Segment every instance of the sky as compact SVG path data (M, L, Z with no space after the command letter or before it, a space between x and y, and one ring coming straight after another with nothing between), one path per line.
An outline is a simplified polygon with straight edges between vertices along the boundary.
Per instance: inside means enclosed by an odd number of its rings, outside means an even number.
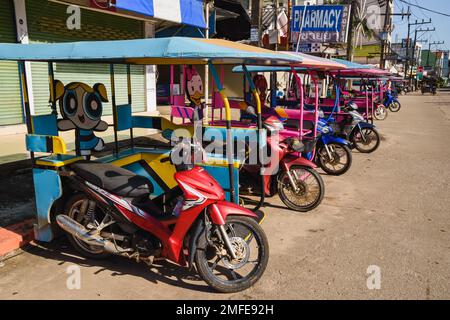
M417 4L423 7L449 15L449 16L445 16L434 13L415 7L411 6L411 10L412 14L409 21L412 23L416 20L420 21L424 18L425 22L431 18L432 22L431 24L419 25L418 27L422 29L432 28L436 28L436 31L432 32L418 33L418 39L430 41L422 44L424 49L428 49L428 42L434 42L445 41L445 44L437 46L437 45L432 46L432 50L440 49L441 50L449 50L450 48L450 0L404 0L412 4ZM394 17L393 23L395 27L393 34L393 41L396 42L396 36L399 43L401 39L406 38L408 22L406 16L402 21L401 17ZM396 13L406 12L409 5L399 0L394 0L395 12ZM414 37L415 26L411 26L411 38Z

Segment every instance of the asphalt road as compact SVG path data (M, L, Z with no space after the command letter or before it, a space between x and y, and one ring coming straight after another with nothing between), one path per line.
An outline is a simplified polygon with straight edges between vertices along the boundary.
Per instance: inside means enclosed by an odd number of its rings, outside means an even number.
M354 152L353 168L343 177L324 176L327 195L319 208L309 214L300 214L283 209L278 198L268 199L268 217L263 226L268 235L270 243L270 260L268 268L262 279L253 288L241 293L226 295L211 292L204 283L187 270L168 263L151 267L116 257L107 261L95 261L82 259L71 250L67 243L56 242L44 247L35 247L22 254L0 264L0 299L9 299L219 299L450 299L450 150L449 146L450 128L450 92L445 92L435 97L418 95L402 97L403 109L397 114L391 113L386 121L377 123L383 137L382 145L375 154L365 155ZM80 266L82 288L69 290L67 286L68 273L74 265ZM368 289L368 284L380 284L379 289ZM380 282L371 282L379 270Z

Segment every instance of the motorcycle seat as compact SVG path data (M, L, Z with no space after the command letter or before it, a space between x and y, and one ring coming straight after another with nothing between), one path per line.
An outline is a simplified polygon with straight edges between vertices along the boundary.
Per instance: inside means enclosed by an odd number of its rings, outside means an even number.
M72 165L71 168L77 175L89 182L99 187L116 195L128 198L148 198L153 191L153 185L147 178L136 174L128 170L111 164L92 162L79 162Z

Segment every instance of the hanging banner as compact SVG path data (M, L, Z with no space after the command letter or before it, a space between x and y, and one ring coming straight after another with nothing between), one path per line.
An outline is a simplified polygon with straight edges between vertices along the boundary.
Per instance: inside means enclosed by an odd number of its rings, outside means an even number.
M168 21L204 29L206 28L206 20L204 14L204 0L48 0L54 2L77 5L84 8L107 11L112 14L117 14L131 18L154 18L165 21Z
M292 10L291 29L291 42L297 42L299 35L300 35L300 43L345 43L347 39L350 14L350 5L321 5L317 6L294 6Z
M116 5L117 9L133 12L160 19L202 28L206 28L206 23L204 15L204 0L125 0L116 0Z

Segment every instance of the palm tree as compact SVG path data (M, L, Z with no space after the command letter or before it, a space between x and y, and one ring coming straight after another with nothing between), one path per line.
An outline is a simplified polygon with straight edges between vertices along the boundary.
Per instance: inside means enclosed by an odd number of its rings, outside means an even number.
M372 39L375 35L375 31L371 28L369 26L367 19L368 19L367 10L366 5L367 7L367 0L361 0L357 2L356 13L353 20L352 27L356 35L356 39L355 44L361 43L359 44L362 45L362 40L365 36L365 38Z
M356 43L362 45L362 39L365 38L372 39L376 34L374 30L370 27L368 21L367 8L367 0L329 0L324 2L324 4L351 4L352 8L350 14L350 22L348 38L347 49L347 59L351 61L353 58L353 49ZM379 0L380 6L382 1L383 0Z

